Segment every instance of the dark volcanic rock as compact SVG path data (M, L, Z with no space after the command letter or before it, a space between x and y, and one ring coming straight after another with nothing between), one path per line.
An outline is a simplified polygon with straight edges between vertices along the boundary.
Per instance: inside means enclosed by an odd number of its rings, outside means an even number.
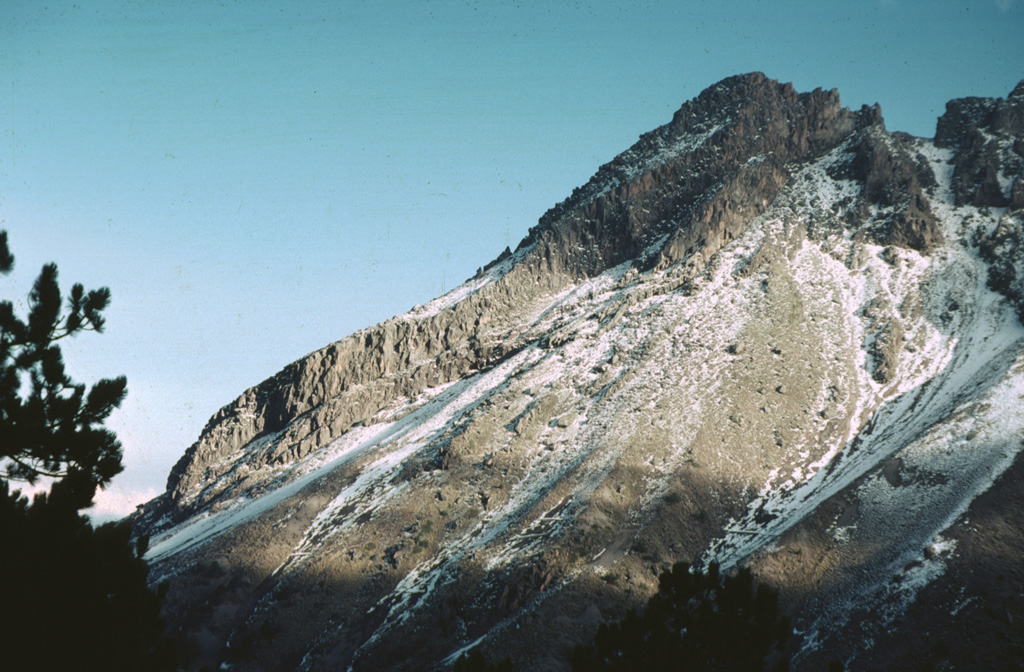
M1024 209L1024 178L1017 178L1012 185L1009 207L1010 211Z
M973 129L988 128L991 124L997 104L997 100L989 98L967 97L949 101L946 105L946 112L938 119L935 137L935 144L940 147L957 147L961 145Z
M988 286L1006 296L1016 306L1022 321L1024 321L1024 212L1018 211L1003 216L992 235L982 236L978 242L980 255L989 263Z
M863 182L862 198L867 203L893 208L893 212L874 232L875 241L884 245L894 245L927 252L942 239L937 222L923 193L924 189L935 186L936 181L929 164L911 147L912 139L904 134L885 134L880 128L863 133L856 145L850 170L853 178Z
M953 177L953 187L957 205L968 204L982 206L1003 207L1008 204L1008 200L1004 195L998 179L1001 167L999 144L996 139L988 139L980 129L971 129L960 145Z
M969 204L978 206L1005 207L1009 202L1009 197L998 180L1000 172L1019 173L1022 167L1021 154L1019 147L1024 129L1024 96L1020 92L1024 87L1021 81L1007 99L973 98L956 99L947 103L945 114L938 120L935 139L936 146L956 149L953 185L956 206Z

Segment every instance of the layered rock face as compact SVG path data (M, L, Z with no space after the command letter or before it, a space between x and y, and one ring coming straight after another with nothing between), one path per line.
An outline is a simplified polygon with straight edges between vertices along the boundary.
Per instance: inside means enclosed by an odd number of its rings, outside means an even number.
M1024 330L1017 318L1023 301L1024 87L1005 99L965 99L949 103L933 142L887 131L877 106L848 111L835 91L803 93L757 73L725 79L682 107L668 124L648 133L542 218L514 252L509 250L449 295L312 353L219 411L173 469L165 494L141 508L135 523L150 535L156 578L169 580L168 617L179 629L192 669L224 663L246 669L443 669L468 645L513 657L522 669L567 669L568 652L602 622L646 601L662 568L675 561L746 563L779 588L805 634L792 651L797 669L834 658L857 663L924 585L939 585L957 555L948 530L1013 462L1021 446Z

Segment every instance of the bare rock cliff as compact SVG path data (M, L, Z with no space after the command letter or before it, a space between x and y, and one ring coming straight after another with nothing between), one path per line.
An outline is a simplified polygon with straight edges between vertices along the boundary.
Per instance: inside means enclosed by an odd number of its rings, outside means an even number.
M900 660L935 659L930 622L982 600L985 580L953 586L968 572L957 544L997 543L1001 553L1024 554L1024 534L1000 518L999 503L1012 499L1024 424L1024 82L1006 99L966 98L949 102L933 141L887 130L878 106L844 109L835 90L804 93L755 73L726 79L701 93L546 213L514 251L508 249L452 293L309 354L220 410L173 469L165 492L136 513L137 530L153 535L148 556L157 581L168 580L167 617L178 633L190 670L227 665L249 670L443 670L469 646L512 657L522 670L564 670L572 644L591 638L597 625L645 602L661 570L674 561L744 563L779 589L802 634L791 650L795 670L822 670L831 658L865 670L893 650ZM1012 651L991 635L986 661L1012 660ZM1008 598L999 603L1009 619L1024 619L1024 609Z
M263 464L283 464L299 459L377 413L395 399L416 394L495 364L524 345L515 335L489 323L491 315L508 314L513 305L574 280L592 277L630 259L639 270L666 267L683 260L690 275L697 274L724 244L736 238L749 220L765 211L789 176L787 167L816 158L847 141L858 146L850 171L866 184L863 202L897 206L898 212L872 237L880 242L925 250L939 237L926 203L920 199L921 186L935 183L927 168L906 152L879 139L885 128L878 106L854 112L842 107L836 90L797 94L792 87L756 73L728 78L684 105L667 125L643 135L634 146L602 167L588 183L545 214L520 245L514 260L490 267L489 277L498 279L472 297L423 318L414 312L356 334L300 359L219 411L171 471L161 511L170 506L176 520L214 501ZM282 439L247 460L242 474L236 459L251 441L283 432Z

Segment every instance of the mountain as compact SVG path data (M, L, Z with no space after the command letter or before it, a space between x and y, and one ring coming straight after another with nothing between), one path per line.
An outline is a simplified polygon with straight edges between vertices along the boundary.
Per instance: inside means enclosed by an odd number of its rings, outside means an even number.
M442 670L471 646L495 658L510 654L519 670L564 670L573 644L591 639L598 624L639 606L657 589L658 572L676 561L750 566L758 579L776 587L801 636L792 645L794 670L821 670L833 658L853 669L998 666L1022 659L1024 521L1018 507L1024 482L1024 325L1024 81L1006 99L966 98L949 102L932 141L886 130L879 107L843 108L836 90L803 93L757 73L727 78L683 105L667 124L644 135L546 214L514 251L508 249L459 288L423 306L327 346L288 366L219 411L169 474L166 492L135 513L136 529L149 535L154 582L168 581L167 615L191 664L242 670Z

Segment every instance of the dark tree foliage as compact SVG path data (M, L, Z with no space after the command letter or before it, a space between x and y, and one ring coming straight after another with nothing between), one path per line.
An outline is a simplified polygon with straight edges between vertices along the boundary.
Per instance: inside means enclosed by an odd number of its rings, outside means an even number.
M72 381L66 373L58 341L85 331L101 332L111 293L105 288L88 292L75 284L64 307L54 264L44 266L29 295L27 320L18 317L10 300L0 302L0 479L0 668L13 671L56 670L162 671L176 669L173 647L163 635L164 623L159 614L162 595L147 588L146 540L132 543L129 523L111 523L95 528L79 511L91 505L96 490L122 470L120 445L114 433L102 426L114 408L119 406L126 395L126 379L101 380L90 388ZM37 494L31 503L17 490L11 491L9 481L34 483L48 478L49 492ZM0 274L10 273L14 263L4 231L0 231Z
M658 593L651 597L642 615L631 610L621 622L600 625L592 646L577 646L572 657L573 672L620 671L665 672L717 671L760 672L766 669L785 670L789 664L781 652L792 631L789 619L780 614L777 592L766 586L755 584L749 570L743 567L733 575L721 576L718 564L711 564L706 572L695 571L686 563L678 563L670 570L662 573Z
M106 288L86 292L81 284L74 285L68 298L68 309L64 312L56 264L47 264L42 270L29 295L27 320L19 319L11 301L0 301L0 437L0 459L9 480L34 483L41 477L60 478L69 496L77 496L78 509L90 505L96 487L107 484L121 469L121 446L113 432L101 426L113 410L121 404L126 394L125 377L100 380L87 391L85 384L75 384L66 373L59 341L85 331L101 332L104 325L103 311L110 301L110 291ZM15 261L8 248L6 232L0 232L0 273L9 273Z
M94 529L86 518L57 497L38 496L30 505L26 498L9 495L7 483L0 483L0 532L4 549L0 557L3 602L0 630L2 669L15 671L50 670L170 671L176 669L173 647L164 637L164 623L160 615L162 595L149 589L146 582L148 567L141 557L146 543L131 544L128 523L109 523Z

